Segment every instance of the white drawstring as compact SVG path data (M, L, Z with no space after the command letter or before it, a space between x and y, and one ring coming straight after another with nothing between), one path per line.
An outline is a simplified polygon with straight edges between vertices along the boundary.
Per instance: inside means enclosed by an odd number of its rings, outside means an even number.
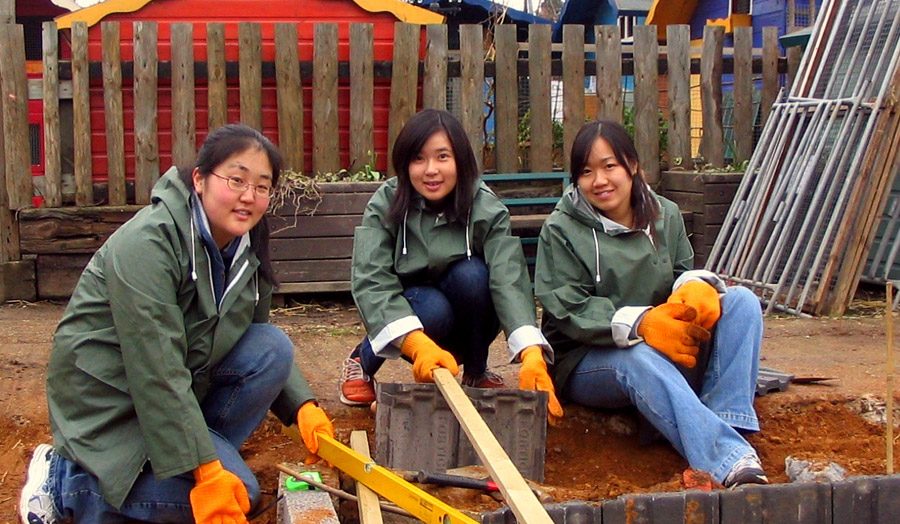
M191 277L194 282L198 281L198 277L196 271L196 259L195 246L194 215L192 210L190 214L191 244Z
M408 207L404 214L403 225L403 241L402 254L405 255L407 254L407 227Z
M470 231L471 209L467 215L467 219L465 231L466 247L467 259L471 259L471 253L472 255L470 244Z
M593 239L595 246L595 263L596 273L595 280L597 283L601 282L600 271L600 263L599 244L597 236L596 229L592 228Z

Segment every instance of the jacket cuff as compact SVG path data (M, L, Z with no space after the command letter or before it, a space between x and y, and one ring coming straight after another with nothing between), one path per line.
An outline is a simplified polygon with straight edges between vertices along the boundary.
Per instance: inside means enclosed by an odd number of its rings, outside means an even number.
M519 354L526 348L530 346L539 346L542 348L545 360L551 364L554 362L554 353L552 348L543 334L537 327L529 325L524 325L515 329L507 338L510 358L508 362L512 363L519 360Z
M613 316L611 322L611 328L613 339L617 346L621 348L630 347L644 340L636 332L636 328L646 311L650 310L651 306L626 306L617 310Z
M392 344L393 341L409 333L418 329L423 329L423 325L417 316L411 315L412 316L403 317L388 324L374 337L369 337L369 339L373 352L381 358L392 359L399 358L401 354L400 348Z
M726 291L726 287L724 281L716 274L707 270L700 269L696 270L690 270L686 271L679 276L673 284L672 289L673 292L686 282L694 280L706 282L714 287L720 294L724 294Z

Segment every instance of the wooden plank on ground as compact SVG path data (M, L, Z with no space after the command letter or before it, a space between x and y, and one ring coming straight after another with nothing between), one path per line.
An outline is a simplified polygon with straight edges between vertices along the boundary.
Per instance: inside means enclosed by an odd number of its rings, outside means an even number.
M474 152L479 172L484 164L484 68L483 27L477 24L462 24L460 28L461 105L462 109L462 125L468 137Z
M529 28L529 65L530 139L529 170L535 172L550 172L553 167L553 146L550 93L551 79L551 26L547 24L531 24Z
M118 22L101 22L101 33L103 61L102 69L103 73L105 127L106 135L106 152L108 164L108 191L109 205L124 205L126 201L126 186L124 140L124 117L122 85L120 26Z
M526 482L455 379L449 371L443 368L437 368L433 374L436 385L447 402L482 462L490 473L492 478L497 484L504 498L519 522L531 524L545 523L549 524L553 522Z
M734 104L733 113L734 163L739 164L749 159L752 154L754 143L753 122L754 118L752 97L753 93L752 57L753 37L753 27L734 27Z
M367 164L374 166L374 61L373 52L374 26L370 23L350 25L350 95L351 99L350 140L350 156L349 169L352 174L360 170Z
M668 143L669 165L674 166L683 166L690 165L691 154L690 127L691 98L690 91L690 25L668 25L667 30L667 77L669 112Z
M171 33L171 75L172 97L172 157L174 165L181 166L188 166L193 164L197 155L196 142L196 130L194 60L193 23L172 23L170 27Z
M359 515L361 524L381 524L383 520L378 495L373 491L360 482L356 481ZM350 436L350 447L355 451L365 458L371 459L366 431L354 430Z
M659 142L659 107L657 30L654 26L638 25L634 27L634 43L635 119L634 126L635 144L647 182L654 187L658 184L660 175L659 157L660 153Z
M496 48L494 90L495 94L495 111L496 131L495 142L496 168L499 173L514 173L519 171L518 152L518 84L517 67L518 47L516 39L517 28L515 24L501 24L496 27L495 42Z
M43 78L42 90L44 131L43 135L44 145L44 207L56 207L62 204L61 189L61 158L59 96L58 90L59 78L59 65L58 54L59 50L57 25L53 22L44 22L42 26Z
M701 155L707 163L715 167L724 167L724 137L722 119L722 89L721 85L722 71L722 60L724 33L724 28L720 26L704 26L704 32L701 56L701 102L703 126L700 148Z
M160 175L157 115L158 104L157 97L157 81L158 62L157 39L158 23L151 21L134 21L134 128L135 152L135 176L134 187L136 204L149 204L152 187Z
M338 29L335 23L317 23L314 30L313 93L312 109L313 121L313 164L311 172L318 173L337 172L340 168L338 122Z
M83 22L73 22L71 30L71 45L72 57L71 62L73 82L73 122L75 199L76 205L81 206L93 205L92 154L91 138L88 41L88 32L87 25Z
M570 166L571 147L578 132L584 124L585 109L584 92L584 80L585 76L584 67L585 62L584 43L584 27L580 25L567 24L563 25L563 38L564 48L562 56L563 80L563 160L564 166Z
M388 147L387 158L389 174L396 174L392 159L393 145L397 136L407 121L416 111L416 92L418 84L418 54L421 26L400 22L396 22L394 26L394 41L391 78L390 109L388 120Z
M596 51L597 61L596 66L598 106L597 119L607 119L622 123L623 119L623 114L621 56L621 49L620 30L616 25L601 25L596 28Z
M275 35L275 56L278 126L278 144L284 156L286 170L299 173L303 172L304 155L303 144L304 125L301 77L299 60L297 23L276 23L274 27Z
M238 26L239 38L239 74L240 96L240 113L242 122L260 131L263 129L262 118L262 44L261 25L257 22L240 22Z
M423 87L423 108L446 110L447 66L448 48L448 29L446 25L440 24L431 24L426 26L426 46Z
M772 107L776 100L779 88L778 61L779 57L778 28L768 26L763 28L763 63L761 105L761 123L763 127L768 119Z
M208 129L212 130L227 124L227 98L226 75L225 48L224 23L218 22L207 23L207 75L208 97L207 105L208 113Z

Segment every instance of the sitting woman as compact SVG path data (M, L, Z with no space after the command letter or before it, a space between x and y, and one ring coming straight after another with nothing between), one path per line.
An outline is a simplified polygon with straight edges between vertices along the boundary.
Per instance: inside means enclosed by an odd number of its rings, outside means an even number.
M575 137L571 153L572 184L545 223L540 234L535 276L535 292L544 308L542 330L556 351L553 382L564 399L593 408L617 408L632 405L667 439L692 467L709 472L714 479L727 487L768 482L755 451L741 434L760 430L753 404L762 334L762 316L758 298L745 288L728 287L710 271L692 270L693 255L677 205L655 194L644 180L634 143L619 123L601 121L586 124ZM712 350L697 393L682 372L696 366L700 346L708 341Z
M555 416L563 415L555 398L544 359L552 361L552 349L537 327L533 295L520 240L511 234L508 210L481 180L473 150L459 121L446 111L425 110L411 117L398 135L392 153L397 176L385 182L368 202L361 225L355 230L352 272L352 293L368 334L345 361L340 384L342 402L349 405L367 405L375 400L373 377L386 358L404 356L412 362L415 381L433 381L432 371L439 366L458 374L458 363L463 363L463 385L481 388L503 387L501 378L487 369L488 349L502 327L506 335L510 360L521 360L520 387L547 391L550 395L550 413Z
M318 450L317 434L333 435L333 427L295 364L293 345L283 331L267 322L275 280L268 252L268 230L265 214L282 166L281 155L267 138L245 125L227 125L209 134L192 169L171 168L154 186L150 203L118 229L96 253L82 274L56 331L47 374L47 392L53 447L42 443L34 452L19 505L22 523L35 524L61 521L92 524L131 521L162 523L243 523L261 500L260 485L238 450L271 409L285 425L298 424L304 442L312 455Z

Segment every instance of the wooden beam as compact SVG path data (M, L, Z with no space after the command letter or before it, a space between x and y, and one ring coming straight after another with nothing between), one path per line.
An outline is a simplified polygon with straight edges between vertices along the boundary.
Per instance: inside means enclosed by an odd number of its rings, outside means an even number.
M359 514L359 519L361 524L382 524L383 522L378 496L374 491L357 481L356 485L357 491ZM356 430L351 432L350 441L351 448L365 458L371 459L366 431Z
M549 524L553 522L524 479L453 376L447 369L439 368L433 372L436 385L444 397L483 463L500 489L507 503L520 523L535 524Z
M428 108L446 110L446 97L448 50L448 29L446 25L428 25L426 29L426 48L423 87L423 108Z

